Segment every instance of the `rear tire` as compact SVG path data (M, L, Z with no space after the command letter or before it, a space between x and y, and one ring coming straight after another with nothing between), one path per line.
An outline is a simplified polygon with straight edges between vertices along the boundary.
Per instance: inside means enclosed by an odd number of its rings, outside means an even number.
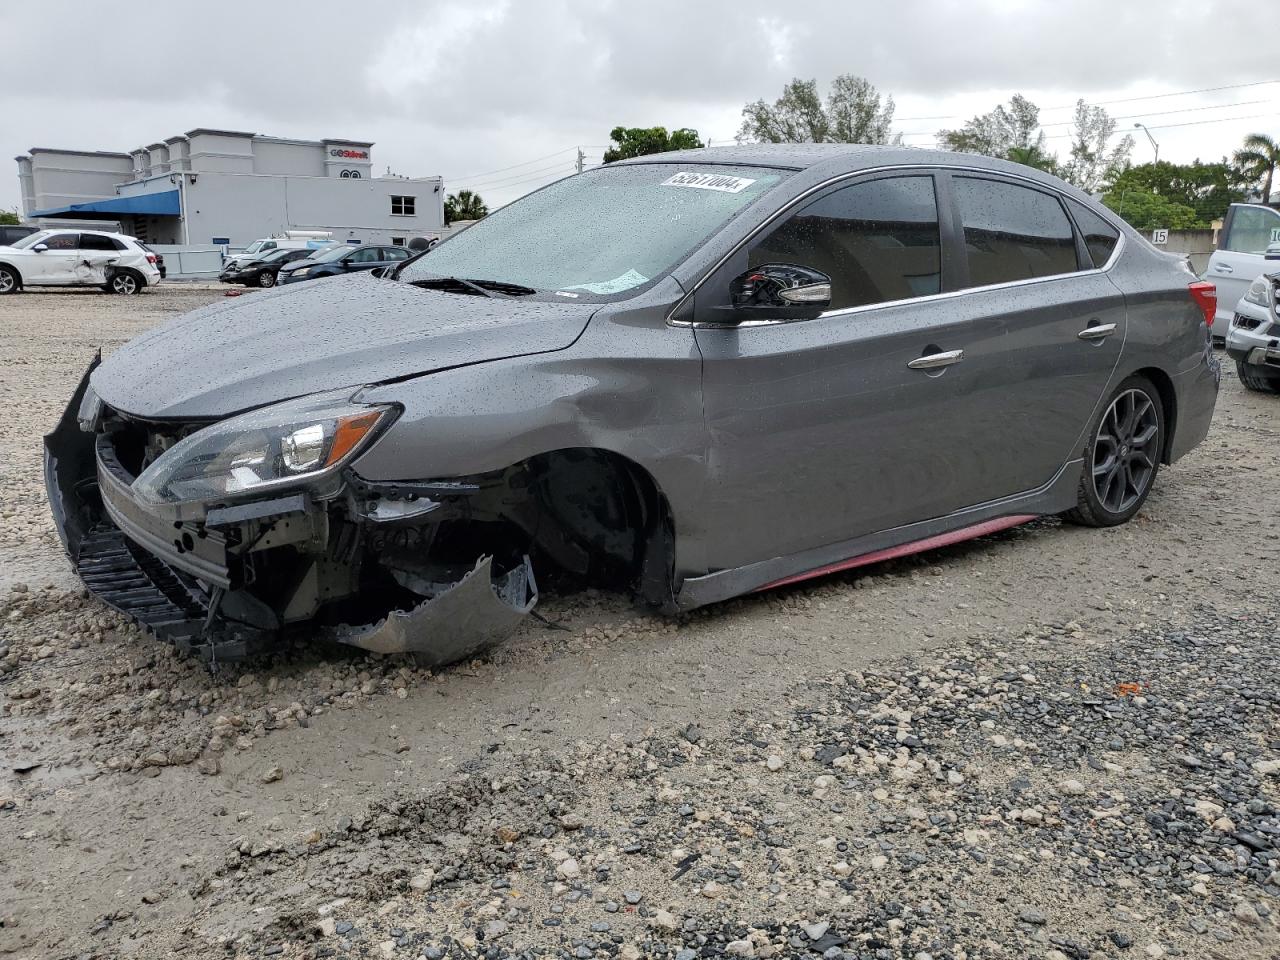
M276 282L276 276L274 272L270 271L264 271L258 275L257 285L262 288L269 288L274 286Z
M8 267L0 266L0 295L11 294L17 293L21 287L19 276L15 271Z
M1237 376L1246 389L1253 391L1267 393L1280 393L1280 378L1273 378L1257 372L1254 365L1248 364L1241 360L1236 360Z
M133 270L120 270L113 275L108 284L108 289L113 293L123 295L135 295L141 292L146 282Z
M1125 380L1110 397L1091 427L1083 452L1084 465L1077 496L1077 506L1062 515L1064 519L1080 525L1096 527L1114 526L1127 522L1142 508L1158 474L1165 436L1165 414L1159 393L1146 377L1134 376Z

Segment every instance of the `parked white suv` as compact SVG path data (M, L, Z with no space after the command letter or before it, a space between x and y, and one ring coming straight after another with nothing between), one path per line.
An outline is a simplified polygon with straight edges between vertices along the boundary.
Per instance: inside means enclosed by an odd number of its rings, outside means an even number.
M9 246L0 246L0 295L15 293L24 287L53 286L97 286L108 292L134 294L141 292L146 286L158 284L161 278L155 254L147 250L133 237L101 231L52 229L41 231L19 239Z
M1228 333L1235 307L1248 290L1253 281L1267 270L1275 270L1276 264L1265 259L1267 248L1280 241L1280 212L1270 207L1259 204L1232 203L1229 208L1219 235L1217 248L1211 256L1204 278L1217 286L1217 310L1211 332L1215 343L1224 340Z

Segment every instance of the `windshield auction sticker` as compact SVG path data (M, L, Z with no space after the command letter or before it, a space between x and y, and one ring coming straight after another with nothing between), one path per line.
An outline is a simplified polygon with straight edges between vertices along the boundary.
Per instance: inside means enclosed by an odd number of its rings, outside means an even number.
M750 179L727 175L686 172L678 172L659 185L697 188L732 193L738 193L754 183L756 179Z

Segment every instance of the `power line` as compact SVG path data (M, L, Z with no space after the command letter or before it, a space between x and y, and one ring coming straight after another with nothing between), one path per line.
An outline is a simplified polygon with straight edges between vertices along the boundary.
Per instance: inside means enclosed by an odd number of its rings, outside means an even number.
M495 174L540 162L577 149L576 147L567 147L547 155L520 163L514 164L510 166L463 177L448 177L443 179L451 181L467 181L480 179Z
M461 180L454 181L454 184L472 187L479 187L490 188L501 185L505 181L517 179L555 170L572 169L572 161L561 161L561 162L543 167L536 170L526 170L503 177L485 179Z
M1231 109L1246 106L1269 103L1273 101L1265 100L1247 101L1197 107L1181 108L1167 111L1147 112L1139 114L1111 117L1112 120L1120 120L1137 119L1148 117L1174 115L1192 112L1202 112L1208 110ZM1059 126L1071 126L1075 121L1058 121L1037 125L1041 128ZM937 132L923 131L903 132L901 136L934 136Z
M1089 102L1093 105L1109 105L1197 94L1252 87L1262 85L1280 83L1280 80L1272 79L1236 84L1144 96ZM963 119L963 115L940 115L938 116L926 116L897 118L898 122ZM1066 105L1040 108L1044 111L1067 109L1075 109L1076 103Z

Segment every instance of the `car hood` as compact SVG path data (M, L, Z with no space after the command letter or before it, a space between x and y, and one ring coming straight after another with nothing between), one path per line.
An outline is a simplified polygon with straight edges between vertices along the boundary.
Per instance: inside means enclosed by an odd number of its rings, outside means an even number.
M134 339L111 355L94 372L91 385L100 398L114 409L142 418L213 419L306 394L397 379L469 364L565 349L583 332L594 306L463 295L427 290L364 272L230 299L190 312Z

